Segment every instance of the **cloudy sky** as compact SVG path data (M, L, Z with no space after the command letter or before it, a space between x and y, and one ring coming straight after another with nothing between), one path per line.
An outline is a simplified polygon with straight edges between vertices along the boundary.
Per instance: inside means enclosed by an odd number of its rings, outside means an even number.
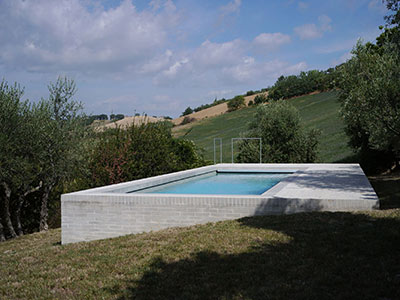
M77 99L83 102L87 113L121 113L132 116L135 112L176 117L188 106L194 107L223 97L227 98L251 89L259 89L272 85L280 75L296 74L303 70L328 68L348 59L353 46L359 37L365 41L374 40L379 33L378 26L384 24L383 16L387 13L380 0L281 0L258 1L254 0L154 0L150 1L138 0L106 1L81 0L0 0L0 76L11 83L17 82L25 87L25 97L33 101L48 96L47 84L56 80L60 74L74 79L78 88Z

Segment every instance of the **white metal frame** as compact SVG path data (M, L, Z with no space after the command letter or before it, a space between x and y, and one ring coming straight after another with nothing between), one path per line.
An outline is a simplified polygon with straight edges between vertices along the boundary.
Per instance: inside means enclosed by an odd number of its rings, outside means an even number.
M222 163L222 138L214 138L214 164L216 164L216 140L219 140L220 144L220 163Z

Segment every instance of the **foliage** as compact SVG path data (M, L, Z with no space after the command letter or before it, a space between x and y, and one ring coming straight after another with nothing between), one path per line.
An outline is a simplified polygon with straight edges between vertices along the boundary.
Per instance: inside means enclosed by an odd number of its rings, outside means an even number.
M262 161L265 163L305 163L314 162L317 157L317 150L318 142L317 138L319 134L318 130L313 129L308 132L304 131L300 124L300 119L298 111L291 105L282 101L278 101L258 107L253 120L249 125L249 130L245 135L248 137L262 137ZM238 157L239 162L257 162L258 158L259 152L254 143L249 143L245 141L239 145L240 153Z
M319 160L322 162L338 162L354 154L348 143L348 138L344 131L344 123L339 113L340 107L337 91L329 91L285 100L299 110L301 121L301 125L307 130L314 128L321 129L321 135L319 139ZM194 141L196 145L204 149L204 155L206 160L213 160L213 145L212 141L214 137L222 138L223 142L222 146L223 162L231 162L231 138L239 137L241 133L247 131L247 124L252 121L254 115L257 109L257 105L225 114L219 115L212 118L204 119L197 122L190 127L190 129L184 128L174 131L175 136L189 139ZM345 162L358 162L352 159Z
M240 96L236 96L227 103L228 109L229 112L240 109L241 108L245 106L244 96L238 95Z
M256 94L256 92L252 90L250 90L246 92L246 96L250 96Z
M185 116L181 123L179 124L182 125L183 125L196 121L196 118L192 118L192 117Z
M92 186L98 186L116 183L188 169L198 167L205 164L204 160L198 155L194 143L190 141L174 139L171 135L169 125L159 122L137 125L132 125L125 130L118 128L109 129L99 134L98 139L92 150L90 157L89 168L92 179Z
M267 101L267 96L264 94L261 94L257 95L254 99L254 103L257 105L263 103Z
M96 120L100 120L100 121L104 120L108 120L108 116L105 114L101 114L97 115L94 115L86 116L85 121L86 125L90 125L91 124Z
M110 116L110 120L115 121L121 120L125 118L124 114L111 114Z
M85 123L87 119L80 112L81 104L72 100L76 90L74 82L65 78L59 78L56 83L49 85L49 98L41 100L34 104L20 100L24 91L16 85L10 88L4 80L0 87L0 201L0 211L4 218L0 221L6 228L7 237L22 235L24 231L29 231L40 223L40 230L47 230L48 207L53 198L50 198L57 185L61 185L75 173L76 167L82 165L80 151L80 145L86 131Z
M346 132L350 138L350 143L353 148L362 152L367 152L372 149L389 154L393 153L397 162L400 160L400 57L399 52L392 47L391 44L387 44L382 47L382 51L372 51L369 47L358 42L353 51L353 57L345 64L341 67L340 76L341 74L340 83L341 90L340 97L342 105L342 114L346 123Z
M190 114L194 112L193 111L190 107L187 107L184 112L183 112L181 116L185 116Z
M215 99L212 103L208 104L201 105L193 109L194 112L197 112L214 106L218 105L227 101L225 98L223 98L219 100Z
M274 85L269 90L268 98L272 100L287 99L289 98L306 94L316 91L324 91L329 90L335 87L335 79L336 75L335 69L331 68L325 71L311 70L306 72L302 72L298 75L291 75L286 77L284 76L280 76Z
M388 25L400 25L400 1L398 0L385 0L382 2L386 2L386 5L387 9L393 12L392 14L385 16L385 20L386 20Z

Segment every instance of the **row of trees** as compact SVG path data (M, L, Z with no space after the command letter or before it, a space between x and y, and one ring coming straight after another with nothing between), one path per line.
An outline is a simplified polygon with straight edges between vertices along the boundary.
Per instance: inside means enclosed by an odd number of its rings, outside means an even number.
M313 70L302 72L298 75L280 76L275 83L269 90L268 98L272 100L287 99L289 98L306 94L316 91L324 91L332 89L336 86L336 79L337 75L336 68L330 68L325 71Z
M94 122L92 121L99 120L111 120L115 121L123 119L125 116L122 114L110 114L109 118L107 114L96 114L98 115L93 115L87 116L87 124L90 124Z
M181 116L185 116L191 114L191 113L200 111L217 105L225 102L227 101L229 101L224 98L223 98L219 100L215 99L212 103L208 104L204 104L194 108L193 110L191 107L187 107L183 113L182 112Z

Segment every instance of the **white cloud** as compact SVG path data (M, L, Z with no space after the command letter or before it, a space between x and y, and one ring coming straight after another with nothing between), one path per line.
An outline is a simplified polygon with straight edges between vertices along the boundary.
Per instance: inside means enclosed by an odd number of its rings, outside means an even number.
M294 28L295 33L303 40L308 40L312 39L321 38L326 31L330 31L332 29L331 24L331 20L328 16L324 15L322 15L318 17L319 24L317 27L317 25L313 23L309 24L305 24Z
M85 6L85 2L74 0L55 1L49 0L26 1L18 0L7 0L0 3L0 17L3 21L0 33L0 62L10 68L23 68L24 70L42 72L54 71L109 72L119 72L124 69L137 69L143 61L153 57L157 52L156 50L164 45L167 38L168 30L175 26L179 17L172 2L168 1L164 2L161 9L157 12L143 10L139 12L130 0L125 0L114 8L106 9L98 5L91 7Z
M253 43L254 46L267 50L275 50L279 48L280 46L285 44L290 43L291 40L289 35L287 35L280 33L261 33L261 34L254 38Z
M307 64L304 62L302 62L292 65L286 62L279 60L273 60L265 62L256 62L254 58L248 58L243 60L240 64L229 68L224 69L225 76L229 77L239 83L251 83L255 81L255 79L262 78L265 80L271 80L273 81L281 75L297 74L307 68Z
M199 48L194 51L193 56L194 60L197 62L197 66L201 68L208 67L216 67L224 65L236 64L241 56L243 56L248 46L246 42L236 39L231 41L222 43L214 43L207 40L201 44Z
M332 28L330 24L331 24L332 21L331 18L326 15L320 15L318 18L318 20L320 24L320 30L323 32L327 31L331 31Z
M221 7L220 8L221 12L223 16L231 14L236 13L239 11L241 4L241 0L234 0L228 3L228 4Z
M301 1L299 1L298 6L299 9L302 10L306 10L309 6L309 4L305 2Z
M259 35L250 43L239 39L221 43L212 42L208 40L204 41L197 49L183 55L177 55L171 59L170 64L163 69L155 78L154 83L161 86L165 86L180 83L182 86L188 83L192 85L199 85L212 83L228 86L232 86L239 83L253 83L261 78L274 78L282 74L287 74L291 72L297 72L306 68L305 63L291 65L288 63L280 60L264 61L257 61L254 57L250 56L248 52L260 44L265 49L272 49L284 44L290 42L290 37L280 33L276 33L270 34L264 33Z
M322 37L323 33L319 30L315 24L307 24L297 27L294 28L295 33L301 38L299 39L306 40L313 39L317 38Z
M148 74L149 73L154 73L158 72L167 66L170 62L172 55L173 57L173 53L172 51L167 49L164 54L163 54L156 56L142 65L140 71L140 73Z

